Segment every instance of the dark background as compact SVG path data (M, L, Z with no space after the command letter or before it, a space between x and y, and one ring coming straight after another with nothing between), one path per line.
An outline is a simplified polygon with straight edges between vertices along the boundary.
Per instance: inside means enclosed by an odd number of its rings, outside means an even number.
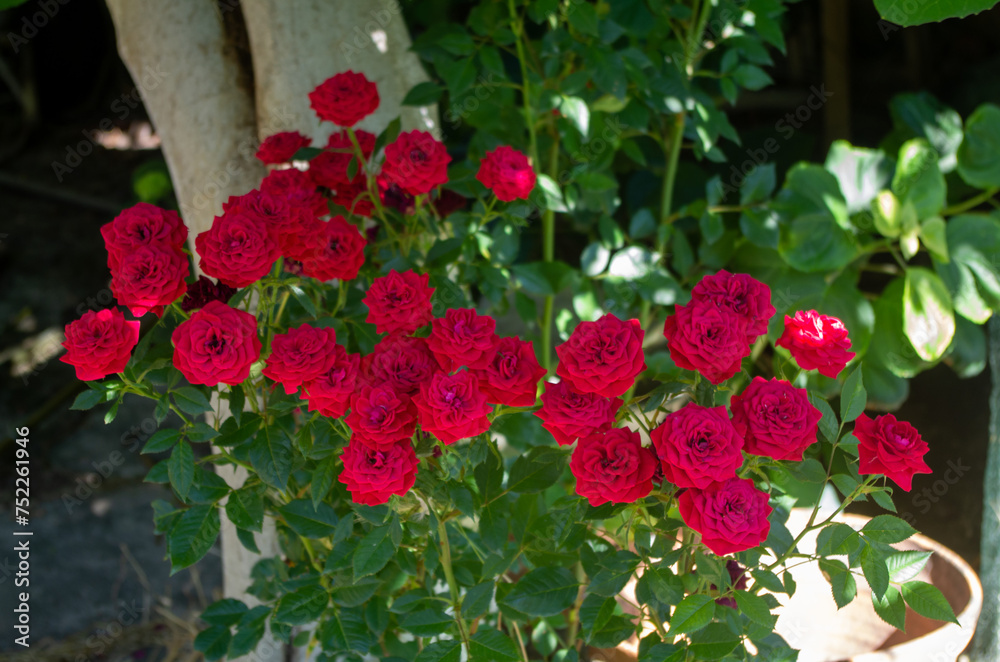
M33 643L45 640L51 659L62 659L60 651L85 651L88 656L123 648L138 660L148 642L185 636L185 626L166 622L164 612L178 613L181 622L220 586L217 555L170 579L161 542L153 534L149 501L170 496L158 486L143 485L142 476L154 460L138 454L136 440L149 435L151 411L143 404L124 407L115 424L105 427L100 413L67 410L79 385L70 367L57 361L52 335L87 309L110 305L109 276L99 227L137 200L137 190L167 206L174 204L164 180L165 167L159 149L104 149L86 136L108 120L141 144L146 112L133 98L135 86L116 53L113 27L103 3L96 0L48 0L0 13L0 289L0 512L0 540L10 540L15 426L30 426L31 475ZM804 103L814 85L832 92L829 102L788 139L772 158L781 173L797 160L823 161L831 140L844 138L859 146L875 146L892 130L887 102L900 92L927 90L965 117L981 102L1000 102L1000 9L963 20L902 30L879 20L870 0L805 0L791 6L784 25L789 50L770 71L777 85L744 97L728 111L745 147L723 146L734 164L745 160L744 151L775 135L774 123ZM913 379L911 397L896 415L914 424L932 448L927 459L936 474L916 477L911 494L897 492L896 504L918 530L945 543L978 568L990 380L988 372L962 381L943 365ZM444 18L462 20L464 2L407 2L408 21L415 32ZM12 648L8 619L13 590L8 544L0 545L0 650ZM13 79L21 91L22 103L9 84Z

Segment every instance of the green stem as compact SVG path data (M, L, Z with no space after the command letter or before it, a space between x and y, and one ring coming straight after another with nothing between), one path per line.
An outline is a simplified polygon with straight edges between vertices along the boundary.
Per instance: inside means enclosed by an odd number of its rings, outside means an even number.
M998 192L1000 192L1000 187L990 187L979 194L967 200L948 207L942 210L941 215L948 216L958 214L973 208L989 200Z
M554 295L545 296L543 308L542 327L541 331L542 339L542 365L551 375L553 370L552 353L552 326L554 306ZM554 210L546 209L542 216L543 246L543 260L547 263L554 262L555 216ZM548 172L552 176L556 176L558 167L559 143L558 134L553 140L550 155Z
M461 606L458 585L453 571L450 547L447 533L445 520L438 515L438 533L441 550L440 558L450 592L451 600L455 619L463 641L468 651L470 637L464 620L461 615Z

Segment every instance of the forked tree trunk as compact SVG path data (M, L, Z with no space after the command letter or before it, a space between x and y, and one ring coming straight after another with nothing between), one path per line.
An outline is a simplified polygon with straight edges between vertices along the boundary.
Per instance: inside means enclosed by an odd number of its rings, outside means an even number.
M981 559L979 573L983 587L983 605L972 644L971 655L972 662L992 662L1000 659L1000 320L995 314L988 324L989 334L988 350L993 387L990 400L990 418L987 463L984 478L984 502L981 533Z
M400 102L411 87L427 78L415 55L409 51L410 39L397 0L242 0L169 0L107 0L117 31L119 52L136 82L160 139L184 220L189 228L192 251L194 236L208 229L229 195L239 195L257 187L266 170L253 156L261 138L283 130L300 130L322 145L335 127L321 124L309 107L308 92L332 74L350 69L362 72L377 84L381 100L378 110L360 126L376 133L401 113L404 127L437 131L437 108L401 108ZM254 603L246 594L251 570L258 557L246 551L236 538L235 528L222 517L222 548L225 595ZM284 662L287 652L268 636L248 659L258 662ZM256 537L264 556L279 554L276 534L272 526ZM233 487L241 485L246 473L227 466L217 471ZM251 62L240 61L238 45L244 34L249 37Z

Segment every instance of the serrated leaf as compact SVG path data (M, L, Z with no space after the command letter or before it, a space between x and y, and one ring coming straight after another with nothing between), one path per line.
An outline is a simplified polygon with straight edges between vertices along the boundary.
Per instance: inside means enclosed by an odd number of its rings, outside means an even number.
M932 553L931 551L905 550L894 553L887 558L887 566L890 576L890 581L896 583L903 583L911 580L915 578L925 566Z
M854 600L857 593L856 582L852 573L843 562L835 560L821 558L819 562L821 571L831 584L832 595L839 610Z
M332 535L337 527L338 521L337 515L329 504L321 503L315 508L310 499L297 499L277 509L288 526L301 536L309 538L322 538Z
M515 493L534 493L546 489L558 480L565 466L566 456L562 453L554 451L550 448L536 447L527 454L518 457L511 468L508 480L508 490Z
M364 537L358 545L353 555L352 565L355 579L376 573L384 567L396 552L397 544L394 540L391 531L392 524L387 524L373 529Z
M329 600L329 595L323 587L315 585L308 585L281 597L277 604L273 617L274 621L291 625L304 625L318 619L325 609Z
M227 516L232 523L240 528L260 532L262 530L264 511L263 498L260 491L252 488L241 488L232 492L229 496L225 508Z
M91 409L99 403L105 400L105 395L104 391L88 390L78 394L70 408L71 410L84 411Z
M518 580L509 593L499 601L524 614L541 617L555 616L571 605L576 598L578 587L575 577L565 567L542 567L531 571Z
M958 624L952 608L939 589L932 585L921 581L910 581L901 586L902 596L906 603L917 613L928 618Z
M171 563L171 574L189 566L201 559L214 544L219 534L220 524L218 509L213 505L204 504L194 506L184 511L176 520L168 538L168 553Z
M820 411L822 417L818 425L819 432L829 441L834 444L837 441L839 433L839 426L836 415L827 401L817 394L813 393L809 393L809 399L813 406Z
M694 632L708 625L714 617L715 603L712 597L701 594L695 594L687 597L679 603L670 618L668 636Z
M228 654L229 658L236 658L246 654L255 649L265 631L266 620L272 611L269 606L261 605L248 610L241 618L229 647Z
M175 404L184 412L196 416L207 411L212 411L212 406L208 398L203 392L196 388L191 386L186 386L175 390L172 393Z
M203 653L204 659L210 662L221 658L227 654L230 644L232 636L229 627L214 625L202 631L195 637L194 644L194 649Z
M861 366L857 365L845 381L844 386L841 392L840 413L841 420L845 423L853 421L863 412L867 403L867 393L864 386Z
M817 538L817 553L823 556L847 555L852 554L860 543L860 537L857 531L848 525L841 523L831 523L822 529Z
M905 624L906 608L902 598L901 598L899 590L894 587L890 586L881 598L872 593L872 604L877 615L885 622L901 631L905 631Z
M166 430L159 430L152 435L141 450L141 454L146 454L163 452L173 447L182 436L180 431L175 429L168 429Z
M287 489L287 483L291 470L293 454L291 442L285 434L278 429L269 426L261 430L249 444L249 457L251 465L265 483L272 487L282 490Z
M170 483L181 499L186 499L193 483L194 475L194 458L192 448L183 438L174 448L167 462L167 470Z
M904 520L891 515L883 514L873 518L862 527L861 532L867 537L877 542L891 544L901 542L915 534L916 530Z
M336 475L339 459L336 455L331 454L319 462L313 474L312 480L310 483L310 492L311 498L314 508L317 508L330 490Z
M874 596L881 600L889 585L889 575L884 558L878 549L868 544L861 552L859 559L864 576L870 587Z
M215 602L208 606L199 616L202 620L209 624L229 627L240 622L242 618L247 612L248 608L242 601L231 598L226 598Z
M428 106L438 102L444 90L444 88L432 82L426 81L418 84L409 90L401 103L402 106Z

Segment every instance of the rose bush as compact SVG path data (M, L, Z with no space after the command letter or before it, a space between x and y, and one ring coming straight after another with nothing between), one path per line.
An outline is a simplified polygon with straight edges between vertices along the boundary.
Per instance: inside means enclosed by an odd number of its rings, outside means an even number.
M376 136L355 128L379 106L378 89L360 73L337 74L309 95L325 132L310 149L291 135L265 141L261 159L278 164L254 191L230 201L194 250L204 276L194 283L177 263L183 237L171 213L138 207L121 215L105 233L113 279L129 254L168 255L171 268L147 269L115 291L122 306L163 315L137 344L114 312L70 324L66 360L92 381L75 406L81 409L135 395L155 400L158 421L173 412L182 424L153 434L144 451L160 455L147 480L171 485L175 499L156 504L155 521L176 570L208 553L226 516L251 552L267 517L276 524L282 555L259 560L250 590L259 606L228 599L207 608L196 644L209 659L247 654L268 630L280 640L310 645L328 659L369 655L406 660L580 660L584 644L609 648L635 636L641 660L790 659L795 652L774 633L776 594L795 592L787 568L804 560L820 562L839 605L856 597L855 574L877 587L897 560L892 546L914 531L889 513L844 544L845 554L804 555L798 544L810 530L832 539L841 526L796 495L830 485L845 507L866 498L893 512L892 494L928 470L926 442L905 422L864 414L870 386L877 404L898 403L901 380L943 358L969 372L977 356L960 343L991 313L989 261L969 257L977 237L1000 238L996 219L945 209L941 159L890 163L901 181L878 174L879 191L855 190L865 151L837 143L826 165L796 165L778 193L774 165L759 165L733 188L706 169L704 197L671 198L682 142L705 167L720 162L731 128L713 99L730 100L760 76L784 3L762 3L728 15L731 3L703 3L657 17L635 3L577 3L565 14L514 2L476 5L466 27L448 23L413 42L436 78L408 94L407 106L439 101L474 131L461 150L394 122ZM932 588L903 580L889 582L872 603L880 617L901 628L904 599L923 616L952 620L950 609ZM892 278L882 291L860 292L861 271L877 253L894 261L876 264ZM586 248L580 258L555 248L556 220ZM806 531L787 531L788 510L796 502L814 509ZM242 485L227 487L209 468L225 463L247 470ZM473 96L476 70L488 71L504 82L485 98ZM615 598L634 578L637 617L626 615ZM926 175L934 197L913 197L913 182ZM232 416L199 420L222 399ZM721 26L716 39L701 39L711 18ZM649 169L664 179L649 196ZM555 305L563 292L571 293L571 307ZM930 153L920 138L907 149ZM908 263L924 247L927 263Z

